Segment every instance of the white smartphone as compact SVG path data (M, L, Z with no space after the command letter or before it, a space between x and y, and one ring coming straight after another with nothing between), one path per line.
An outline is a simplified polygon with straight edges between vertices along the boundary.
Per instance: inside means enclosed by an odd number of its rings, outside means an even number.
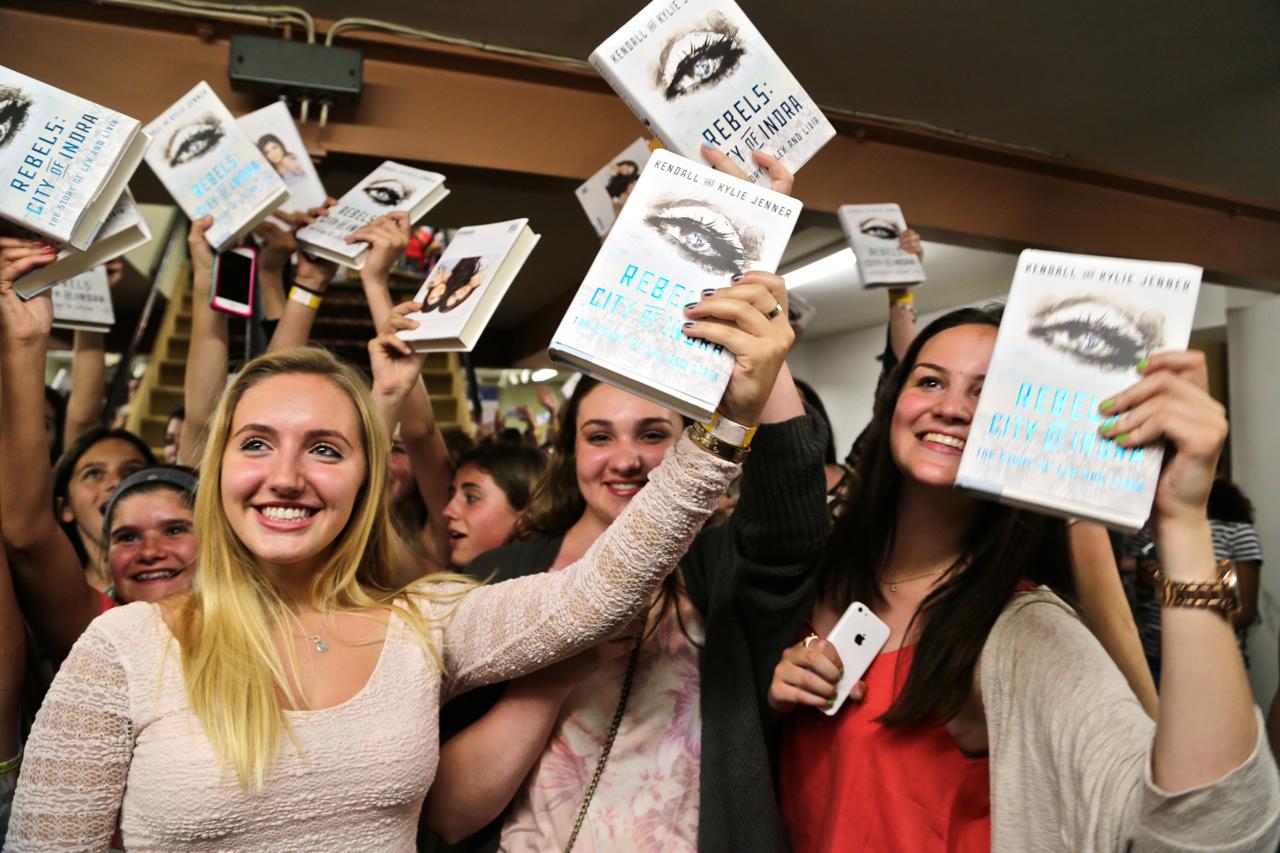
M246 317L252 314L254 280L256 273L256 251L248 247L238 247L223 252L216 257L213 273L213 286L210 304L214 309L238 316Z
M831 707L822 709L822 713L831 716L837 713L848 696L852 688L863 676L889 638L890 628L860 602L852 602L826 638L835 648L843 663L844 673L837 685L837 694Z

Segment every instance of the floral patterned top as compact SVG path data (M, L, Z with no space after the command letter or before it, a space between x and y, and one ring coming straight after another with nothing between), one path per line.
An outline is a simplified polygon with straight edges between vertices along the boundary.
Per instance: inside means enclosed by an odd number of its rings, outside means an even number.
M704 625L695 608L682 595L679 616L669 607L642 645L628 703L607 764L575 844L575 851L693 851L697 843L701 741L699 649L704 639ZM604 665L570 693L548 745L517 797L500 839L503 851L540 851L565 848L616 710L630 655L622 655Z

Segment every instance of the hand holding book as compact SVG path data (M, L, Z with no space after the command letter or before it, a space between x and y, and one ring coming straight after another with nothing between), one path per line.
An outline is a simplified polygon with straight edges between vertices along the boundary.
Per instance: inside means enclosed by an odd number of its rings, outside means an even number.
M410 240L410 223L408 214L403 211L395 211L372 221L345 238L347 243L367 243L369 248L361 274L362 281L375 280L385 283L397 259L402 255Z
M187 240L193 267L194 286L198 296L203 284L203 291L206 297L212 285L212 273L215 257L215 252L206 237L207 230L213 226L214 218L211 214L191 222Z
M735 356L735 362L728 385L717 410L726 418L746 426L756 426L794 340L794 334L788 320L785 281L779 276L761 271L751 271L743 275L729 288L704 291L702 300L686 306L685 335L722 345Z
M421 310L421 304L416 302L405 302L395 307L375 338L369 342L370 363L373 380L372 388L373 396L385 411L396 412L421 374L426 354L415 352L409 344L397 336L397 331L417 329L420 324L406 315Z
M1143 361L1137 371L1144 376L1139 382L1100 404L1101 412L1110 417L1100 426L1099 432L1127 449L1168 441L1174 451L1166 454L1155 493L1153 521L1157 529L1181 522L1205 524L1208 497L1215 475L1218 458L1229 432L1224 407L1209 395L1205 355L1197 350L1156 353Z
M46 291L24 302L13 288L14 281L26 272L52 262L56 256L55 250L46 242L0 237L0 343L7 350L13 347L43 346L51 331L53 310L50 294Z
M793 174L777 159L761 151L754 151L751 155L754 162L763 168L770 179L770 189L788 196L793 195L795 179ZM704 144L701 148L703 158L716 170L744 180L748 180L747 174L729 156L719 149L710 147Z

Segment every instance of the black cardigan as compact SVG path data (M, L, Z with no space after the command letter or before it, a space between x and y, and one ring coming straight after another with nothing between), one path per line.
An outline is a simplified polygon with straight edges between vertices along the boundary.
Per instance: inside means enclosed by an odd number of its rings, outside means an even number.
M823 465L827 429L817 417L811 415L759 428L742 475L740 502L728 523L701 531L680 566L687 594L704 619L706 638L700 662L702 728L698 846L701 851L776 851L788 848L787 834L776 804L771 757L775 733L764 702L775 665L783 649L795 642L805 618L815 579L812 567L826 541L829 526ZM473 560L466 571L479 578L499 582L548 570L560 549L562 537L536 535L525 541L491 551ZM493 685L456 698L441 709L442 741L481 717L501 696L503 685ZM504 815L469 839L450 849L471 851L496 850Z

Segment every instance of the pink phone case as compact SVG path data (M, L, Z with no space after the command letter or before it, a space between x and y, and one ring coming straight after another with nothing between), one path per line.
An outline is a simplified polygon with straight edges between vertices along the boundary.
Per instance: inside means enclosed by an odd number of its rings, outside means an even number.
M252 309L256 276L256 264L257 252L250 248L243 247L230 250L216 257L213 272L213 287L210 303L211 307L219 311L241 317L249 317L252 313ZM233 253L249 257L249 279L247 303L228 300L220 295L218 288L219 272L223 255Z

